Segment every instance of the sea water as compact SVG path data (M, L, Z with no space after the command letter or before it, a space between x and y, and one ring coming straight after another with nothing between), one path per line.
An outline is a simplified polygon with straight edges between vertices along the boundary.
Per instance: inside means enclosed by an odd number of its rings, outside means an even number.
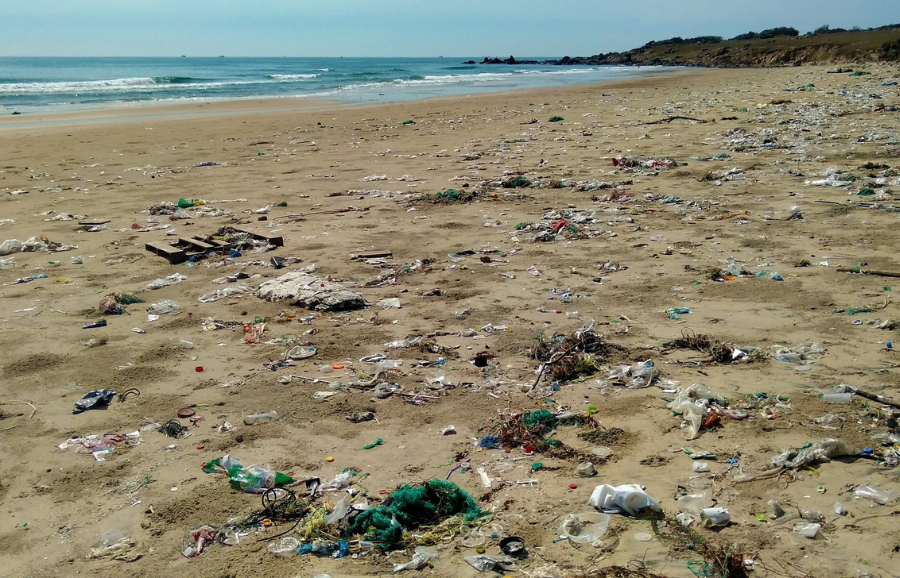
M136 106L155 103L295 97L334 100L349 103L390 102L414 100L438 96L469 94L586 83L649 75L672 69L668 67L518 65L488 65L463 63L477 58L300 58L94 57L0 57L0 115Z

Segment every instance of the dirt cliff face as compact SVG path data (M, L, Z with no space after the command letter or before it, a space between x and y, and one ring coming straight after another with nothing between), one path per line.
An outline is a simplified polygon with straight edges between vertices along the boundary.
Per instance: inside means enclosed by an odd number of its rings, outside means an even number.
M885 46L900 40L900 29L894 28L884 30L851 32L810 36L731 41L709 44L657 44L623 53L613 53L589 58L597 60L593 63L673 65L717 67L766 67L793 66L807 64L837 64L885 61L898 61L897 53Z
M878 30L854 31L801 36L786 36L773 38L700 43L663 41L649 43L642 47L625 52L601 54L584 57L566 57L560 60L543 61L542 64L570 65L657 65L743 68L794 66L809 64L828 65L873 62L900 62L900 28L886 28ZM507 59L485 59L481 64L530 64L536 61L518 61L511 57Z

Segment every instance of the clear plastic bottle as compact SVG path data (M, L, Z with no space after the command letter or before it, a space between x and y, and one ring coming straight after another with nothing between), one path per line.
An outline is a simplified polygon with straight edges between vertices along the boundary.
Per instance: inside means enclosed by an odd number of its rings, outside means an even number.
M250 414L244 416L243 420L245 425L256 425L271 422L277 419L277 412L273 410L273 411Z
M852 399L852 393L828 393L821 395L821 399L826 403L833 404L849 404Z
M296 538L289 536L282 538L280 542L271 542L268 546L269 553L279 557L287 557L294 556L299 554L300 543Z

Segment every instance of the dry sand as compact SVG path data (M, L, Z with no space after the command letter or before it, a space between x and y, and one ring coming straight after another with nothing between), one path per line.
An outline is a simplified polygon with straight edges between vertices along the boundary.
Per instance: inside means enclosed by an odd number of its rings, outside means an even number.
M834 75L819 66L776 70L698 71L661 78L385 105L285 109L259 102L211 113L148 114L116 119L5 119L0 127L0 211L0 240L38 236L79 246L70 252L15 253L15 268L0 270L0 540L1 576L302 576L365 576L386 573L409 553L359 558L273 557L261 540L285 528L258 530L233 547L215 545L195 560L182 557L182 538L201 523L218 525L259 508L259 496L232 491L223 476L203 474L199 464L227 453L298 476L330 479L347 467L359 473L371 504L400 484L445 477L463 455L472 467L449 477L478 499L488 492L474 468L484 465L495 482L482 504L502 533L524 537L531 556L519 566L523 576L569 576L612 565L638 565L668 576L691 576L685 563L700 556L659 539L637 540L652 525L615 515L603 549L557 541L559 524L568 513L590 511L587 501L596 484L639 483L674 517L678 487L710 492L734 522L722 529L696 529L704 541L745 552L756 576L896 576L899 526L893 509L846 493L856 483L900 490L896 472L871 460L846 458L762 481L735 483L734 473L763 471L780 451L837 435L859 447L877 446L870 435L886 431L877 402L826 405L816 396L841 381L890 396L897 386L896 354L883 345L897 333L867 323L899 317L889 278L838 273L841 266L900 272L896 211L848 207L863 184L882 169L858 169L867 162L898 167L897 88L880 86L897 75L896 67L870 68L872 76ZM663 377L684 387L700 380L752 417L730 420L690 441L656 385L641 390L601 384L606 372L548 391L549 380L527 395L539 364L526 354L539 334L571 333L590 318L608 342L623 347L610 362L653 361ZM540 408L583 411L594 405L611 458L597 461L597 478L576 478L575 460L480 449L473 444L512 413ZM143 250L146 242L166 240L165 231L133 232L152 204L202 198L234 215L168 222L180 236L208 235L225 223L284 238L284 246L271 253L174 265ZM350 314L316 315L310 326L296 322L306 312L249 295L200 304L220 276L246 271L250 285L316 263L320 274L356 287L373 306ZM344 389L320 404L311 398L329 384L278 380L296 374L348 384L389 341L440 331L441 355L408 348L388 353L405 361L391 380L413 393L441 374L456 387L433 386L424 405L399 397L373 401L371 392ZM770 358L752 363L706 364L704 353L660 347L686 330L770 352L773 346L821 342L827 350L806 372ZM136 447L119 449L104 461L56 446L77 435L131 432L195 403L201 420L185 439L170 439L150 428ZM631 182L617 201L608 190L490 187L478 202L435 204L415 198L520 173L533 180ZM318 346L318 356L272 372L262 364L282 356L287 345L246 345L240 328L203 332L200 320L251 321L258 316L269 320L263 341L291 334ZM132 291L149 304L172 298L180 309L148 323L144 304L132 304L104 328L84 330L105 294ZM538 243L515 225L543 221L568 208L590 216L573 238ZM792 532L795 522L773 525L767 501L823 512L826 521L815 541ZM475 576L458 537L439 544L430 576ZM114 529L135 540L136 562L88 559L104 532ZM387 248L401 274L395 285L363 287L384 270L349 257L352 253ZM104 410L72 415L75 401L91 389L141 392ZM733 257L744 270L779 272L785 281L747 276L716 283L704 275ZM622 156L676 159L678 166L658 171L616 169L610 159ZM804 186L833 166L863 179L846 188ZM769 420L745 398L758 392L786 397ZM99 232L77 232L78 222L51 220L63 212L109 222ZM709 474L695 474L684 447L716 454ZM241 415L270 409L281 415L274 423L245 427ZM578 450L592 451L574 427L564 426L555 437ZM150 292L148 282L178 271L188 277L180 284ZM302 259L284 270L251 263L274 255ZM451 263L448 253L496 249L489 264L475 256ZM715 183L704 175L741 168L745 179ZM891 206L898 176L890 176L878 202ZM494 355L484 371L467 362L482 350ZM374 410L377 420L352 424L346 414ZM447 358L444 367L412 367L415 360ZM382 310L375 302L398 296L403 309ZM604 273L594 267L611 260L628 269ZM462 336L489 323L509 329ZM318 366L336 362L346 369L322 375ZM675 320L665 314L672 306L693 310ZM834 310L867 307L876 311L852 316ZM252 211L279 202L262 222ZM48 277L17 285L15 279L41 273ZM226 420L237 426L230 434L213 428ZM847 517L832 513L836 500L846 505ZM838 417L823 425L813 421L828 413ZM497 554L497 539L488 539L487 553ZM798 204L803 218L786 220ZM553 290L573 293L567 304ZM539 488L514 482L539 479ZM440 435L452 423L458 435ZM383 446L361 449L381 437Z

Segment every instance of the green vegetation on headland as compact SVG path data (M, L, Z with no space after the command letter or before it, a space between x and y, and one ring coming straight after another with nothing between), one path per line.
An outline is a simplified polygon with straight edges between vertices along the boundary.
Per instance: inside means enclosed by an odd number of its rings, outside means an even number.
M558 60L543 61L490 58L486 57L480 64L623 65L660 65L716 67L758 67L797 66L805 64L835 64L889 61L900 61L900 23L875 28L847 30L826 25L802 36L795 28L781 27L755 32L744 33L727 40L719 36L702 36L691 38L676 37L652 42L626 52L613 52L585 57L564 57Z

